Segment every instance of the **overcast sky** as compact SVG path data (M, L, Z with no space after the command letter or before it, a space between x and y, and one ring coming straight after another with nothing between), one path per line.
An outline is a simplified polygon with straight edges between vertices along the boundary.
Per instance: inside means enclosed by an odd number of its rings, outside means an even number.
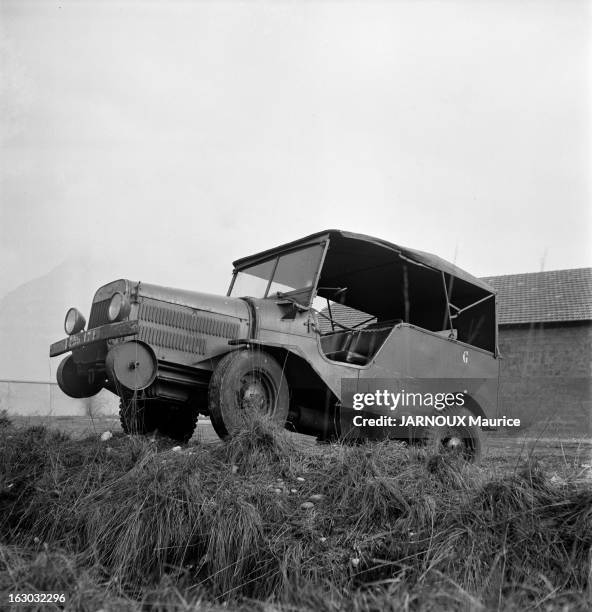
M357 231L438 254L479 276L591 265L590 160L590 4L563 0L544 2L229 2L1 1L2 151L0 229L0 294L74 257L101 262L100 279L122 277L217 292L226 290L232 260L331 226Z

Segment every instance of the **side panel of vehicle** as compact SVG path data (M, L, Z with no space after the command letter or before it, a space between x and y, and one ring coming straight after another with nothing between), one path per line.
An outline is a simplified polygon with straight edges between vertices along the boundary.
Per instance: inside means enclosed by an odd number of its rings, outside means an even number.
M405 323L401 323L395 326L381 348L374 357L373 376L377 376L380 371L389 372L396 371L407 377L446 378L480 378L489 377L497 378L498 363L493 354L467 344L448 338L446 332L432 332Z
M345 377L356 377L359 369L347 364L329 360L323 355L320 345L319 335L315 328L315 321L311 312L294 310L292 306L279 304L273 300L253 300L258 318L256 340L263 346L283 347L307 361L329 389L339 398L341 394L341 379Z
M261 318L257 340L263 345L282 346L306 360L331 391L341 400L341 382L343 378L356 378L360 380L401 378L406 379L463 379L463 388L484 411L491 416L496 415L497 393L498 361L492 354L463 343L449 339L442 334L424 330L408 324L395 325L381 347L367 365L356 365L330 360L323 354L319 335L314 330L312 313L298 313L291 319L282 319L280 312L284 307L267 300L259 304L257 311Z
M458 341L446 338L444 334L427 331L407 324L398 324L393 330L376 356L374 366L360 370L360 379L369 378L392 378L395 371L403 378L441 380L442 392L465 391L485 414L491 417L497 415L497 391L499 368L499 362L493 354ZM450 387L446 385L447 380L454 381L454 385ZM458 388L460 379L462 379L462 389Z

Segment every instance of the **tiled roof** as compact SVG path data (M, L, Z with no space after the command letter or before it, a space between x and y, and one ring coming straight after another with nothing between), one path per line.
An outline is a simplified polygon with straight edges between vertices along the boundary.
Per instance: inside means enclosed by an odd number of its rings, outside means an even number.
M334 320L348 327L353 327L366 321L370 323L377 319L374 318L368 321L371 315L338 303L333 303L331 306L331 313ZM331 324L329 320L319 315L318 319L320 329L323 333L331 331ZM326 308L321 311L324 315L329 316L329 313ZM337 325L336 327L336 331L340 329Z
M559 322L592 320L592 268L580 268L540 272L488 277L482 279L493 286L498 291L499 325L547 322Z

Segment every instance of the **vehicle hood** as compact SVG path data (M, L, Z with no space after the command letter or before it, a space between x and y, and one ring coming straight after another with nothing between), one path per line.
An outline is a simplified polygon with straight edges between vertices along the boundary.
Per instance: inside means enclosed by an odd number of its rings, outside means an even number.
M239 298L219 295L202 292L173 288L140 282L138 286L137 292L139 296L161 301L170 304L176 304L189 307L201 311L229 316L249 320L249 308L246 302Z

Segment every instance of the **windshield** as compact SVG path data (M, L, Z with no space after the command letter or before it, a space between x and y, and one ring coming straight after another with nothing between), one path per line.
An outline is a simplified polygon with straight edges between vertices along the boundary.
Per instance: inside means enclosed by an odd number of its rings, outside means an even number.
M280 255L240 271L235 276L229 295L236 296L247 296L260 298L275 297L279 294L289 294L303 304L308 306L312 297L313 287L320 263L325 243L322 243Z

